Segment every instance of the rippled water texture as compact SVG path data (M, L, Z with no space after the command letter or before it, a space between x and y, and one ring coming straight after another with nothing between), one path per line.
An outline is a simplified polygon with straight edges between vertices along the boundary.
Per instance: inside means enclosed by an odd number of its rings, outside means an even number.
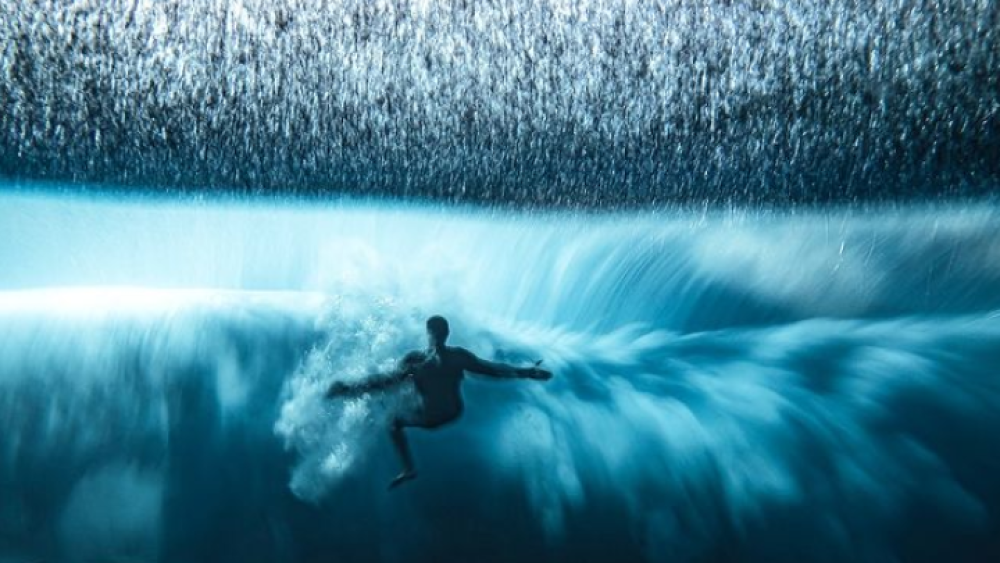
M291 191L491 203L511 207L633 208L665 202L762 203L924 200L943 196L982 196L996 189L1000 176L1000 8L993 0L615 0L336 0L120 0L61 2L0 1L0 175L17 178L112 183L122 192L167 185L181 190Z

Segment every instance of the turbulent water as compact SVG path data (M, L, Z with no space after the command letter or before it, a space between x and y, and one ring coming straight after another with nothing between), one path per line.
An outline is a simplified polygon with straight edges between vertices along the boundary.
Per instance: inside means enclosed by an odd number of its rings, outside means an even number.
M614 216L518 215L354 203L315 205L100 199L6 191L0 202L0 561L996 561L1000 553L1000 214L993 205L964 205L771 213L677 211ZM416 401L410 390L332 402L320 398L326 385L384 369L423 341L423 319L438 312L451 319L454 344L515 364L541 358L556 375L550 382L467 380L467 410L460 422L435 432L411 431L420 477L392 493L384 488L398 468L385 430L387 418Z
M0 563L213 562L885 562L1000 562L1000 3L992 0L77 0L0 1ZM385 486L399 469L386 429L393 415L419 407L413 388L326 401L327 386L387 370L425 340L424 321L434 313L450 319L453 342L489 359L525 366L540 358L555 375L549 382L466 379L463 419L442 429L410 431L420 477L391 492Z

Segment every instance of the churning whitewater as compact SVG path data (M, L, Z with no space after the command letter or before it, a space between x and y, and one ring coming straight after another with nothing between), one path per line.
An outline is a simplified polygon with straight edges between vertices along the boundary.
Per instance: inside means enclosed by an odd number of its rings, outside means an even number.
M511 561L991 561L1000 556L1000 464L1000 217L994 207L957 205L905 210L837 210L768 214L671 212L604 217L472 213L343 203L320 207L72 198L9 192L0 197L0 418L0 549L4 561ZM438 312L452 320L453 341L484 357L517 363L540 357L556 376L547 384L469 380L466 413L458 423L436 432L411 432L421 478L390 494L384 485L398 467L385 432L391 414L417 400L408 390L334 401L322 398L327 385L384 371L409 350L423 346L423 320Z

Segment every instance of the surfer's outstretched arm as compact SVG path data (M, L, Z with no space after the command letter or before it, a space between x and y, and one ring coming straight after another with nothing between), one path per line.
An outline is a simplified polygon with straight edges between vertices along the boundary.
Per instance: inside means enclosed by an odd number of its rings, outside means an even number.
M397 372L390 374L376 374L371 376L365 381L355 383L335 382L331 385L326 394L326 398L332 398L340 396L354 396L365 393L389 389L402 383L412 375L406 372Z
M397 386L413 376L414 372L426 358L422 352L413 351L406 354L400 361L396 369L388 374L372 374L365 381L352 383L335 382L331 385L326 394L327 399L342 396L353 396L374 391L382 391Z
M542 380L550 379L552 375L549 371L540 368L540 360L531 367L525 368L521 368L498 362L492 362L479 358L472 353L464 349L460 349L463 359L463 369L470 372L498 378L528 378Z

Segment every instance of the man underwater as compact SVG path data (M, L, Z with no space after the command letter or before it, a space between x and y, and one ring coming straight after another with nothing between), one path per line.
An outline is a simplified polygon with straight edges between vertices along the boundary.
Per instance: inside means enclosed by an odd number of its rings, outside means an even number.
M485 361L463 348L446 346L446 341L449 335L449 326L447 320L440 316L431 316L426 323L429 347L425 352L413 351L405 355L395 372L390 374L373 376L367 381L354 384L335 382L326 393L327 398L353 396L372 391L390 389L412 378L416 390L422 401L422 405L417 412L407 416L396 416L389 432L404 469L389 485L390 489L416 477L417 473L404 429L408 427L434 429L458 419L464 408L461 390L461 383L465 371L500 378L527 378L539 380L551 379L552 373L539 367L540 361L530 368L519 368L500 363Z

